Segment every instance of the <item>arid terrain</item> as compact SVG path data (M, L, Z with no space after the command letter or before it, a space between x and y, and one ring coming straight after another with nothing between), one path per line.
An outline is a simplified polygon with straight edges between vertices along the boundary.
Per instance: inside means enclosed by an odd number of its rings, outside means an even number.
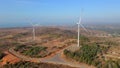
M63 53L65 50L69 50L73 52L77 52L79 49L79 47L77 47L77 33L76 28L68 27L36 27L35 30L35 40L33 40L32 32L32 28L30 27L26 27L22 28L1 28L0 31L0 52L4 54L0 60L0 64L1 66L5 65L8 66L11 64L16 65L20 63L18 62L23 62L24 65L24 61L29 64L34 63L38 66L42 64L43 64L43 68L50 68L49 66L54 66L51 68L61 68L60 66L64 66L62 68L66 68L79 67L93 68L96 66L91 66L88 64L83 63L85 62L80 62L76 61L70 57L67 58L68 55L63 55ZM115 61L120 59L120 40L119 36L112 36L109 32L105 31L97 30L92 30L88 29L88 32L87 32L82 29L81 30L80 45L87 45L91 46L93 45L97 45L101 46L99 48L102 52L97 54L96 58L97 57L104 57L104 58L106 61L110 59L115 60ZM45 67L45 65L49 65L47 66L49 67ZM103 60L104 59L98 58L101 60ZM72 61L76 63L69 62ZM70 66L72 67L69 67Z

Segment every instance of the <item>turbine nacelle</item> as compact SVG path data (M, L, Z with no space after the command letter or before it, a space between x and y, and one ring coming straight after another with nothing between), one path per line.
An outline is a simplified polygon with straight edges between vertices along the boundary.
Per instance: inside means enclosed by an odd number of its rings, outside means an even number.
M76 23L79 25L80 25L80 23Z

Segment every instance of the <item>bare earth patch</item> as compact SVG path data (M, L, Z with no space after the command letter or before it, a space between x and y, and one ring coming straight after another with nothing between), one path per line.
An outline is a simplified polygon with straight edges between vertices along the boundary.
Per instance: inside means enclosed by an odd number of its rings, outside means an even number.
M7 54L5 55L7 56L3 57L0 63L0 65L3 65L7 63L12 63L13 64L22 60L18 58L11 54L7 51L3 53Z

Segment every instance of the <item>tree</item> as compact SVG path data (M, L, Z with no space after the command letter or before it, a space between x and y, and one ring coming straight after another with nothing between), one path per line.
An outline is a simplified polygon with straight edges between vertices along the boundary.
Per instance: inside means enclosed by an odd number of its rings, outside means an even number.
M1 59L6 55L4 53L0 53L0 59Z
M107 61L103 67L104 68L120 68L119 64L116 62L110 59L110 60Z

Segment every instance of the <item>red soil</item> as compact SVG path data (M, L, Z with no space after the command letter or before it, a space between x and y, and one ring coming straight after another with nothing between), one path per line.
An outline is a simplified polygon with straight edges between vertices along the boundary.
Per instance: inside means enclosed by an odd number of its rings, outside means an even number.
M5 55L7 56L3 57L0 63L0 65L3 65L9 62L10 63L14 64L15 63L20 61L22 60L18 58L11 54L7 51L3 53L7 54Z

